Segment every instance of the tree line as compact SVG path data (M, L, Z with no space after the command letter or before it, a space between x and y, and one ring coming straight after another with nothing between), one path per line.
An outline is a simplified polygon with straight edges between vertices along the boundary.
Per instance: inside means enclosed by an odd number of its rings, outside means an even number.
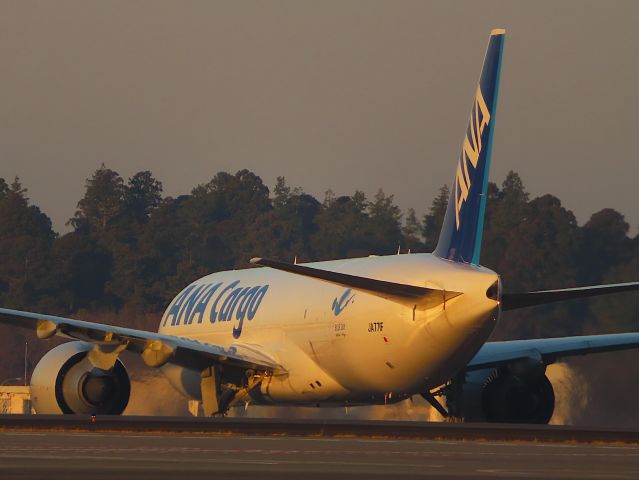
M420 219L412 208L404 213L382 189L371 199L359 190L348 196L337 196L329 189L322 200L288 185L282 176L270 190L256 174L244 169L234 174L220 171L207 183L196 186L189 194L176 197L163 196L163 185L147 170L126 179L103 165L87 180L84 196L79 200L67 234L56 233L48 216L29 200L27 191L17 178L11 184L0 178L0 306L156 330L161 313L176 293L193 280L211 272L247 267L249 259L256 255L300 262L385 254L431 252L436 243L450 193L444 185ZM481 263L502 275L505 291L515 292L622 281L637 280L639 269L639 236L632 236L622 214L607 207L593 214L585 224L579 226L572 212L563 207L559 198L549 194L531 199L518 173L510 172L502 184L489 183ZM633 293L527 309L505 314L493 338L507 339L637 330L639 300ZM22 343L33 335L2 326L0 344L4 361L0 365L0 381L22 373ZM31 362L35 361L49 346L30 341Z

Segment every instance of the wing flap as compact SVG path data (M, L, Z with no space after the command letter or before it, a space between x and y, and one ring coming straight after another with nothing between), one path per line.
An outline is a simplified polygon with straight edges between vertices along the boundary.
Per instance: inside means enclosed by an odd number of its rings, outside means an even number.
M355 289L412 307L414 306L421 309L432 308L460 295L462 293L399 283L319 269L302 265L288 263L259 257L251 259L250 263L316 279L330 283Z

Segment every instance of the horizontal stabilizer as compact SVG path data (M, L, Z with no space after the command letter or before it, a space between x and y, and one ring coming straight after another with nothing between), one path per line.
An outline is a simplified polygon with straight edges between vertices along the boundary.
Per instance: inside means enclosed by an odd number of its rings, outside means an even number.
M511 310L562 301L591 297L608 294L639 290L639 282L631 282L627 283L588 286L564 289L539 291L524 293L503 294L501 300L502 311Z
M351 288L420 309L432 308L460 295L460 292L454 292L386 281L325 270L263 258L254 258L249 261L254 264L308 277Z

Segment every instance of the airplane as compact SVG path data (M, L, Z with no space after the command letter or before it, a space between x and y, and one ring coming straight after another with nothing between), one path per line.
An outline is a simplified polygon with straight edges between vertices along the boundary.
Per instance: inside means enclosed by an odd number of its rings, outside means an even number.
M446 418L469 421L549 423L555 404L553 388L545 373L547 365L570 356L639 347L639 333L634 333L488 342L502 312L542 304L639 289L639 282L517 293L504 293L499 274L480 265L481 244L505 31L499 28L491 32L462 147L439 241L433 252L346 259L300 264L256 257L251 268L213 273L188 284L168 305L156 333L49 315L0 308L0 323L35 330L40 340L57 336L74 340L52 348L35 367L31 379L32 405L38 414L123 414L132 391L129 376L119 354L125 350L140 354L147 366L160 369L183 396L200 401L204 416L225 415L231 408L250 404L330 407L396 403L420 394Z

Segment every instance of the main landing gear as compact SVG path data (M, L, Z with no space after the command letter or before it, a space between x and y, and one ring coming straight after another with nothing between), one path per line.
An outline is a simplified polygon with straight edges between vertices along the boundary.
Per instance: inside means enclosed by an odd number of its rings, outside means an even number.
M250 393L254 388L258 387L267 375L267 372L263 372L257 373L252 370L245 370L245 381L237 382L244 385L242 386L230 383L222 383L221 378L221 370L215 366L211 366L202 371L200 383L203 415L208 417L215 416L225 416L229 409L235 405L246 400Z

